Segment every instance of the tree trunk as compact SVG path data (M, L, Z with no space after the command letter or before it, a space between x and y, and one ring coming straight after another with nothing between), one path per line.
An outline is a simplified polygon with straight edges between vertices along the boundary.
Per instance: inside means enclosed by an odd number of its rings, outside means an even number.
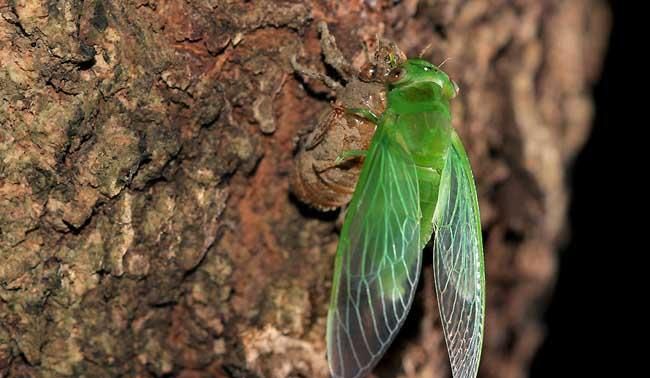
M325 92L308 88L291 66L292 56L325 73L316 23L325 20L344 55L358 67L364 60L364 42L377 35L393 40L412 57L430 43L434 64L451 57L444 68L462 89L453 106L454 125L464 140L476 174L484 231L488 290L486 333L480 377L523 377L545 331L539 322L556 270L558 245L565 235L566 169L588 133L593 107L589 88L598 75L608 30L608 9L601 0L493 1L322 1L112 0L0 0L0 377L320 377L327 377L324 330L337 238L337 213L311 210L289 194L289 177L299 136L312 128L320 112L329 106ZM378 377L448 377L450 371L435 304L430 248L425 250L423 281L404 329L373 374Z

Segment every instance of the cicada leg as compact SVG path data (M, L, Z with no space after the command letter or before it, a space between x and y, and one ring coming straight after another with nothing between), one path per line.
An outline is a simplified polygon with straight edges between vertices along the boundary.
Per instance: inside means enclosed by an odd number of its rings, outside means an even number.
M379 123L379 117L373 112L369 109L361 108L350 108L345 110L347 112L361 118L369 121L376 125Z
M317 167L314 163L313 167L314 171L317 175L334 168L340 167L348 162L349 160L358 158L365 157L367 153L367 150L346 150L341 152L331 164L326 164L320 165Z
M305 142L305 150L310 150L314 148L324 140L325 136L331 128L336 119L342 117L345 111L343 108L333 103L332 107L322 114L316 127Z
M367 153L367 150L363 150L353 149L351 150L346 150L340 153L337 157L334 162L334 166L337 166L350 159L362 157L365 157Z
M321 170L317 169L314 164L313 168L316 175L328 188L337 193L344 195L351 196L354 191L354 185L346 185L338 181L341 180L332 180L325 175L325 172L329 169L336 167L336 165L332 165L328 168ZM352 177L349 178L352 179Z
M334 36L330 32L327 23L323 21L318 23L318 28L320 35L320 44L326 63L337 71L336 72L346 81L349 82L357 73L351 63L346 59L344 55L338 47Z
M330 32L326 22L322 21L318 24L318 28L320 35L320 43L323 56L326 64L333 68L345 82L350 82L357 74L356 70L337 46L335 38ZM303 77L322 81L328 87L336 92L343 90L343 85L332 78L311 68L304 66L297 62L295 54L291 59L292 68Z
M343 89L343 85L342 85L335 80L326 75L319 72L308 67L304 66L297 62L296 56L295 55L291 57L291 62L293 69L303 77L322 81L326 86L335 91L339 91Z

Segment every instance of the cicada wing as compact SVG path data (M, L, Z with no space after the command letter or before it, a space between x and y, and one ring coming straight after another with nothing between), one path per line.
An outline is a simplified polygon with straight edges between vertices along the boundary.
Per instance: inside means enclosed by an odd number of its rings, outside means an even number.
M469 161L459 138L454 131L442 174L437 205L434 215L435 240L434 245L434 264L435 284L442 324L454 378L474 378L477 374L481 352L484 326L485 293L483 251L479 210L475 185Z
M328 316L327 331L328 360L332 376L336 378L351 378L362 377L370 371L382 356L402 325L411 305L418 280L421 262L420 229L420 214L417 175L415 166L408 154L385 136L377 134L369 151L343 226L337 252L334 280Z

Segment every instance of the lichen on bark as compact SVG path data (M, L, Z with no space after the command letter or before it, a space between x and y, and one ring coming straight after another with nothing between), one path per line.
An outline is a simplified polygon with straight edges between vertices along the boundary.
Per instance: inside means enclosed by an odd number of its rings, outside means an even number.
M541 302L556 274L556 250L565 224L566 168L586 137L593 110L589 87L598 75L608 27L608 11L601 0L549 1L358 1L345 3L276 1L18 0L0 0L0 376L67 377L168 376L191 377L325 377L324 331L337 233L337 213L324 214L303 206L288 194L297 139L329 104L324 97L302 86L290 62L298 54L311 67L325 72L316 25L325 20L345 57L358 66L365 56L363 41L379 36L393 40L412 57L431 43L428 57L437 63L451 56L445 68L462 88L454 107L454 126L463 136L476 171L485 232L488 295L485 349L481 377L522 377L544 333L540 324ZM417 377L449 375L425 258L424 279L406 328L374 373L379 377Z

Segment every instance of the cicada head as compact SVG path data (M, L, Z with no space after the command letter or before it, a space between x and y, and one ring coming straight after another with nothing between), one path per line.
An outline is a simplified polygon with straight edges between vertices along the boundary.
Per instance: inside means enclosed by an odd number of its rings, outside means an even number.
M358 77L361 81L368 82L372 82L385 83L389 73L398 66L402 64L407 60L406 56L399 48L396 43L388 40L379 39L372 55L367 63L361 67Z
M441 88L441 92L444 97L448 99L454 98L458 94L459 89L456 83L450 79L448 75L438 67L428 61L421 59L410 59L391 71L387 80L391 88L403 87L424 82L432 82L436 84Z

